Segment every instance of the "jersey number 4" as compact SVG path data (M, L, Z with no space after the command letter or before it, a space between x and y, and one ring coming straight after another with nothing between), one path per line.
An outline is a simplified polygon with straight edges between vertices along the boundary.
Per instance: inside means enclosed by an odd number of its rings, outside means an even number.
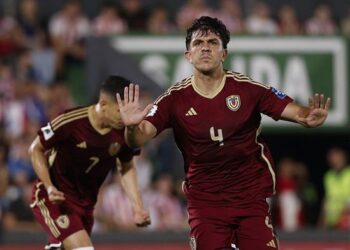
M223 134L222 129L217 129L217 134L214 127L211 127L210 130L210 135L212 140L215 141L219 142L220 144L218 145L222 146L224 145L223 138Z
M98 163L100 159L97 157L90 157L89 160L90 158L91 162L90 166L86 169L85 173L89 173L94 166Z

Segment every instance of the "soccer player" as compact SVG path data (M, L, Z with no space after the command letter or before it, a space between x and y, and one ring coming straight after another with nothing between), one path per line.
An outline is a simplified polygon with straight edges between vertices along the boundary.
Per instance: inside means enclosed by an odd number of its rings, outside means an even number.
M51 121L39 130L37 138L33 141L29 151L34 169L38 177L33 189L33 197L32 210L37 220L48 233L50 243L44 249L60 249L61 243L64 243L62 249L69 250L94 250L89 236L93 225L93 210L96 202L99 189L111 169L116 166L118 160L121 166L122 184L133 206L134 218L136 226L146 226L150 224L149 214L144 207L137 183L133 157L140 150L134 150L128 147L124 140L124 126L121 120L115 93L122 93L125 87L129 86L130 81L120 76L110 76L101 86L98 103L94 105L78 108L66 111Z
M271 223L268 199L274 194L276 179L270 152L260 136L261 112L277 120L281 119L295 122L310 128L321 126L326 119L330 103L329 97L325 102L323 95L316 95L309 100L309 107L300 106L284 93L272 87L257 82L242 74L224 70L223 63L227 55L227 47L230 37L225 25L216 18L205 16L195 20L187 32L185 57L193 66L193 75L172 86L154 102L153 106L141 110L138 103L139 87L132 85L124 90L124 101L117 93L117 98L123 123L127 126L125 135L128 146L139 147L165 129L172 127L176 142L183 155L186 178L183 188L188 200L189 225L191 229L190 248L199 250L230 249L234 248L231 240L235 239L235 245L241 250L265 250L278 249L278 242Z

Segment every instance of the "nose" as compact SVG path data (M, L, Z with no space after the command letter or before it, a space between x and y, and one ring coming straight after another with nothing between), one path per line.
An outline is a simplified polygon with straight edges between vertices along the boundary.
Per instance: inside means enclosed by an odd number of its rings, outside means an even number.
M210 51L210 48L208 43L206 41L204 44L203 42L202 51Z

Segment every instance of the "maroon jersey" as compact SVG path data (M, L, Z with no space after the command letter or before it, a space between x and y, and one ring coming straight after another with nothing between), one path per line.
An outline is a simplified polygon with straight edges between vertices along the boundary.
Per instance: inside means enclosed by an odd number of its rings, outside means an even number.
M197 204L201 202L216 204L244 204L244 201L250 201L270 196L274 193L275 183L275 175L270 153L259 136L261 119L261 112L277 120L288 103L293 100L277 89L258 83L243 75L227 71L218 91L207 97L198 90L193 82L193 77L188 78L170 88L156 100L146 119L156 127L158 133L167 128L173 128L176 142L183 155L186 178L184 189L188 197L189 204Z
M102 134L93 128L90 122L88 113L89 107L83 107L67 111L57 117L39 130L38 134L41 142L45 149L49 151L48 158L50 169L50 175L53 183L57 189L65 193L66 198L76 204L87 207L92 207L96 202L98 191L108 173L116 164L117 157L123 162L130 161L134 154L133 150L127 147L124 140L124 129L120 130L113 129L106 134Z

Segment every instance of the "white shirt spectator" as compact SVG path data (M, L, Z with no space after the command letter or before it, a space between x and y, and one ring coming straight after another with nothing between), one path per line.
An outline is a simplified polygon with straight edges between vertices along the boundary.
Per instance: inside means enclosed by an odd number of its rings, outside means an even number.
M78 17L73 21L68 20L65 16L59 13L55 15L54 15L50 22L49 27L49 31L52 37L53 36L57 36L63 38L63 39L65 43L70 45L75 43L86 37L90 32L90 26L89 22L87 18L83 16Z

